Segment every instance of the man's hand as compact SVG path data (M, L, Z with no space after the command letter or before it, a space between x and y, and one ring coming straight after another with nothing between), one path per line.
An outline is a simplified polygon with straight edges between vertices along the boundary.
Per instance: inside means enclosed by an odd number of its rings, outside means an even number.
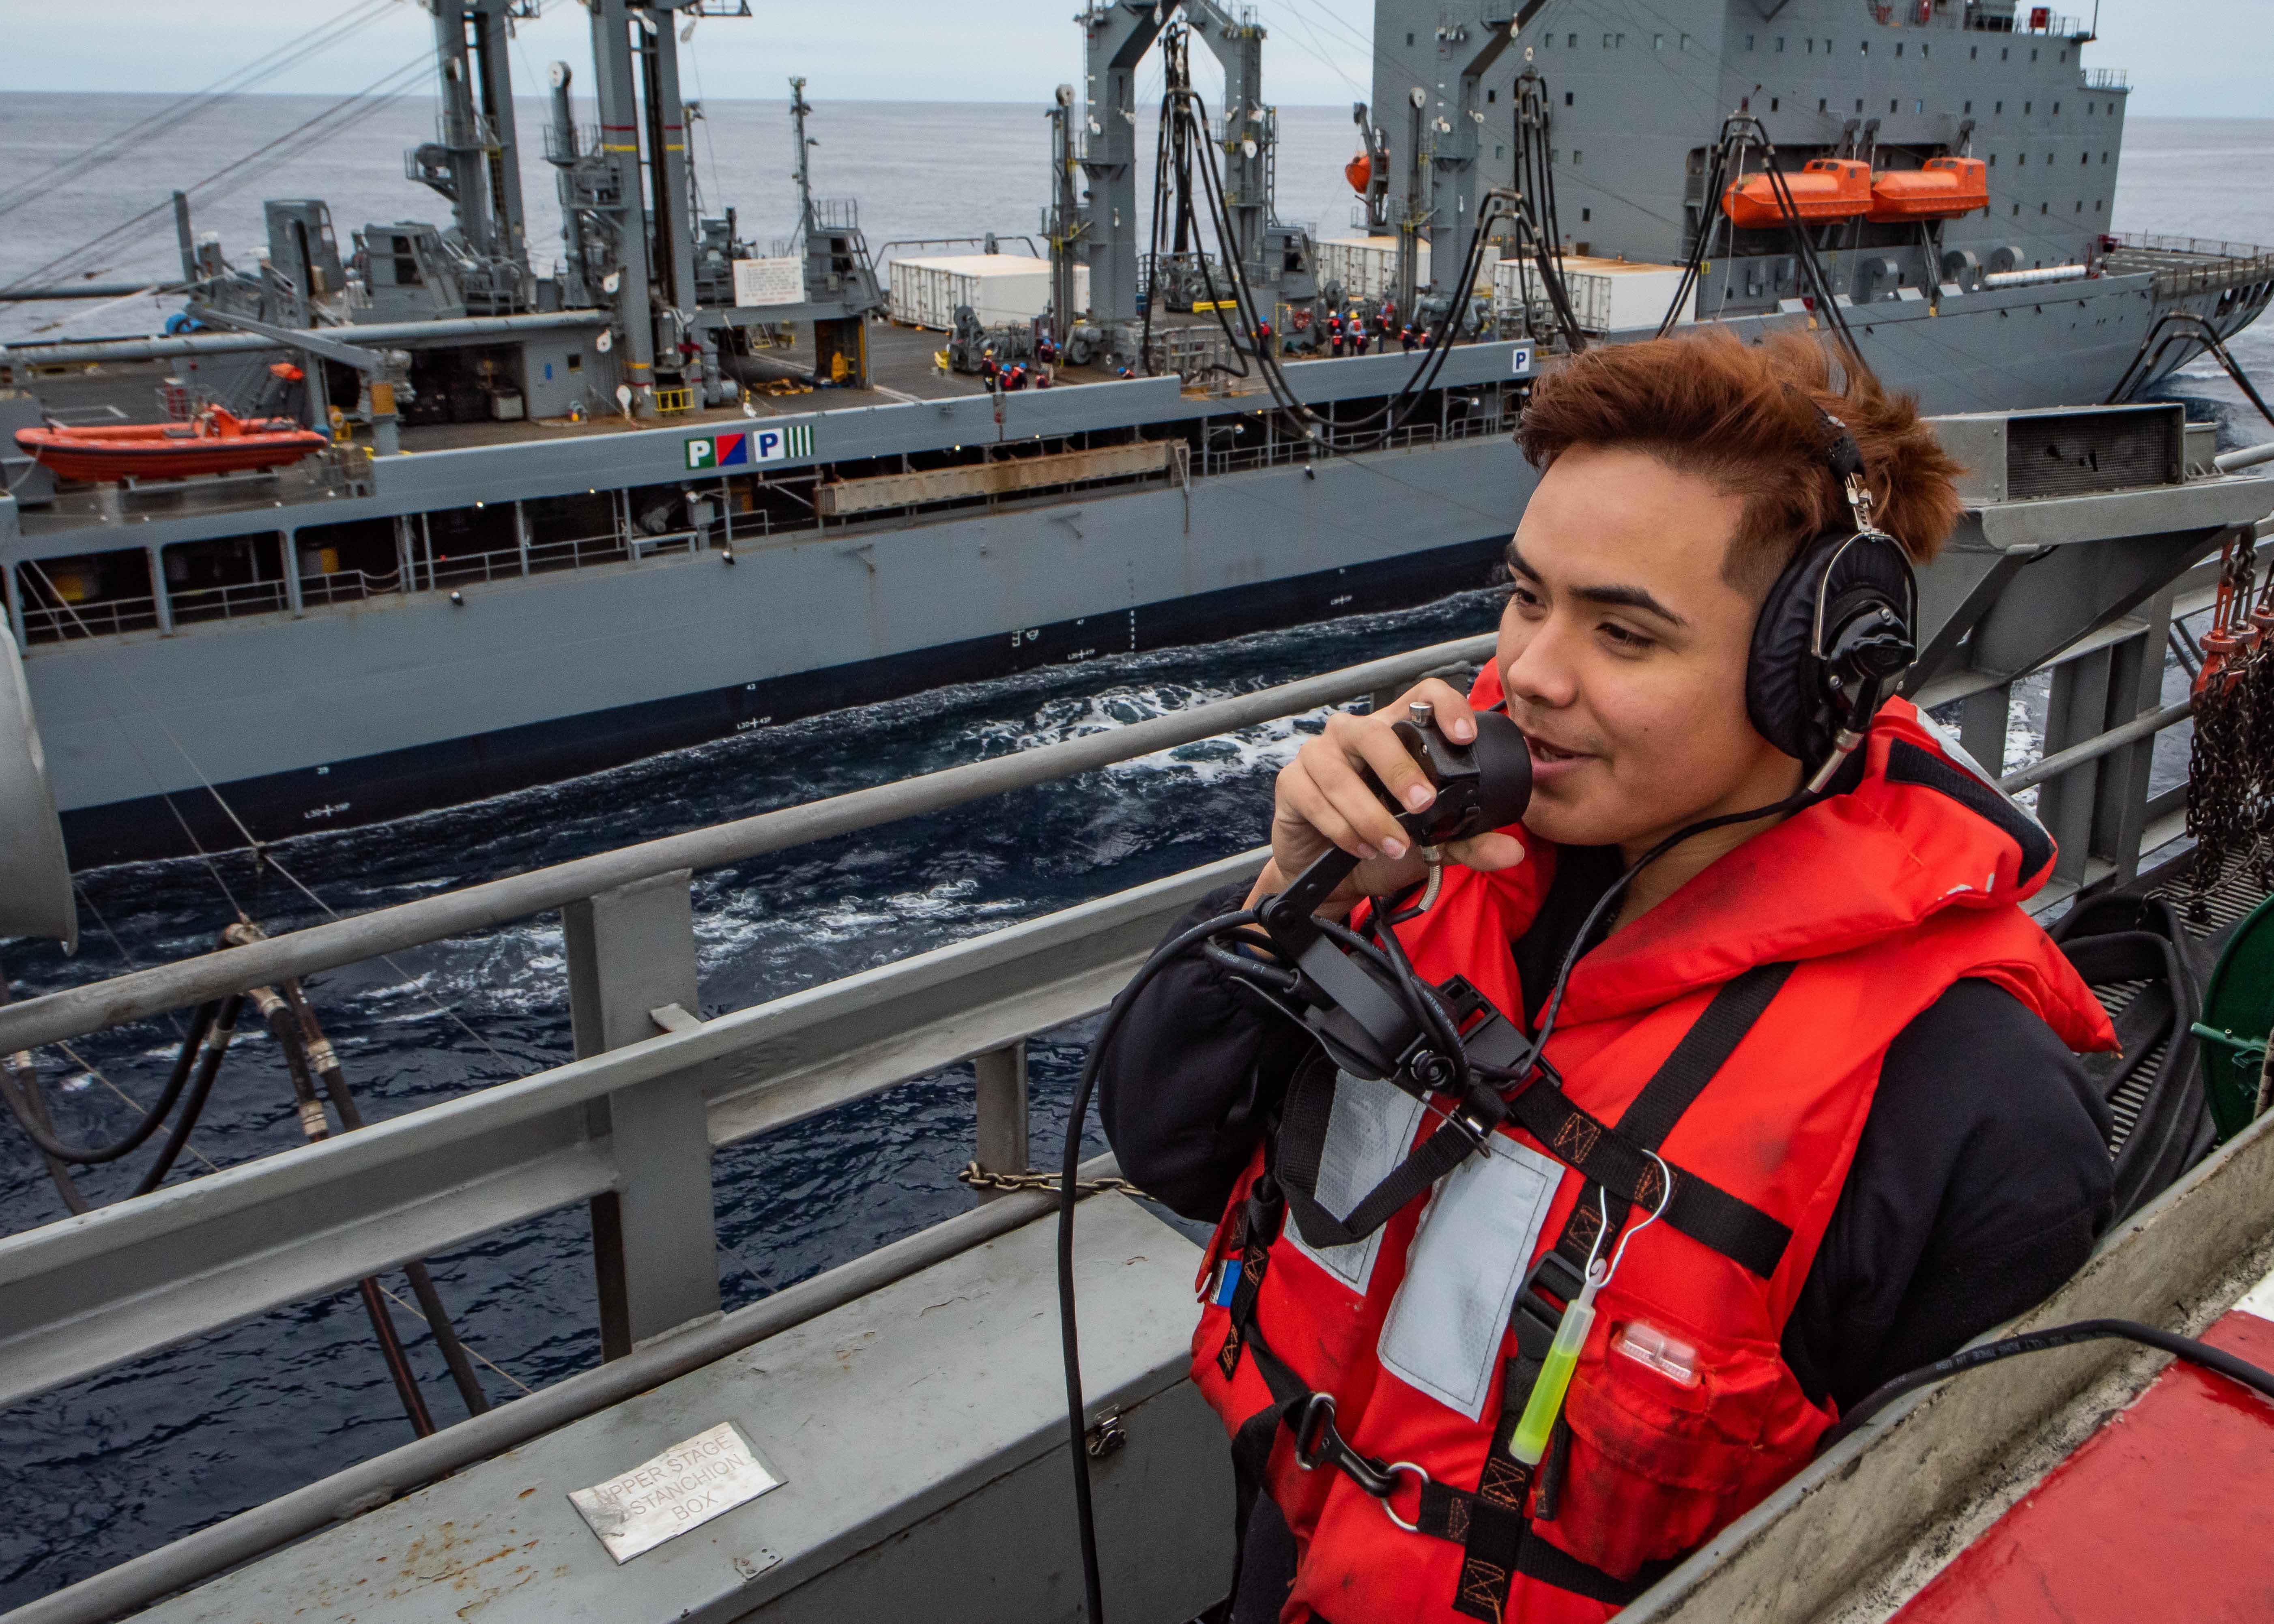
M1385 711L1366 716L1338 713L1330 718L1322 734L1307 741L1276 778L1271 838L1273 856L1247 900L1251 907L1263 896L1278 891L1332 846L1363 860L1320 911L1344 914L1361 897L1391 895L1423 880L1427 868L1393 814L1359 771L1361 764L1408 810L1425 809L1435 797L1428 780L1391 728L1415 701L1431 704L1438 727L1456 744L1469 745L1476 739L1476 723L1465 695L1440 680L1428 679L1416 686ZM1473 868L1487 871L1510 868L1525 859L1521 842L1495 831L1444 846L1447 856Z

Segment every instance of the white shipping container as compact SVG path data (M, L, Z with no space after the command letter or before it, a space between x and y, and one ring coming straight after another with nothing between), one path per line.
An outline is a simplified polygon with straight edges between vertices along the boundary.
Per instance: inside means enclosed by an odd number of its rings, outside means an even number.
M1023 322L1041 314L1050 301L1050 262L1028 256L997 254L894 259L891 265L889 306L892 320L943 332L952 329L958 308L969 305L983 326ZM1088 300L1088 267L1075 266L1075 305L1086 310Z
M1576 319L1585 331L1606 333L1658 327L1683 277L1679 267L1566 254L1562 260L1565 283ZM1500 302L1508 305L1546 299L1532 262L1510 260L1496 267L1495 290ZM1677 317L1677 326L1694 320L1694 303Z
M1316 244L1318 282L1322 287L1329 281L1339 281L1345 297L1378 299L1394 294L1397 278L1397 239L1394 237L1350 237L1320 238ZM1423 242L1417 244L1417 281L1424 286L1428 281L1430 259L1429 244Z

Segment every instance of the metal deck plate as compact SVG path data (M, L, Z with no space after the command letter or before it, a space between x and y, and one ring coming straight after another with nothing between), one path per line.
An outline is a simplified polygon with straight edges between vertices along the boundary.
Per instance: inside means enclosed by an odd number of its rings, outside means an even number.
M926 1621L1075 1619L1081 1608L1053 1282L1055 1221L1042 1221L143 1613L165 1624L357 1624L457 1619L486 1624L641 1624L641 1620L836 1620L880 1615L921 1596ZM1128 1443L1094 1466L1109 1607L1124 1624L1180 1624L1220 1596L1230 1578L1231 1479L1222 1431L1186 1379L1196 1249L1131 1201L1108 1195L1083 1203L1076 1231L1084 1365L1091 1406L1121 1408ZM731 1421L783 1484L619 1565L570 1503L569 1492L614 1478L697 1435Z

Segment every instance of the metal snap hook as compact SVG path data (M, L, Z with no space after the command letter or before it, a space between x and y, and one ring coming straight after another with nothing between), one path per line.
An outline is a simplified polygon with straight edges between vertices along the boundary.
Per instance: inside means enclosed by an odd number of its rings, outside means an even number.
M1294 1451L1298 1465L1306 1471L1314 1470L1327 1451L1328 1440L1334 1438L1335 1400L1330 1393L1313 1392L1304 1402L1292 1429Z

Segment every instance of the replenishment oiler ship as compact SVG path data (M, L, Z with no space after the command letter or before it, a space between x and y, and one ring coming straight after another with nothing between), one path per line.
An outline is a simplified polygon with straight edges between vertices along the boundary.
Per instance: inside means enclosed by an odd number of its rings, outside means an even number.
M2274 262L2256 251L2123 243L2102 229L2124 97L2075 61L2089 30L1998 4L1621 5L1376 9L1377 85L1352 169L1362 230L1337 239L1276 222L1258 29L1201 1L1086 10L1087 94L1062 97L1048 297L995 288L1035 268L938 262L888 277L915 326L892 325L850 212L808 200L801 252L759 256L674 192L674 8L591 0L602 117L585 132L561 92L547 151L569 203L569 269L535 278L521 237L501 30L528 0L450 0L438 13L445 117L410 164L455 202L453 227L368 226L336 256L319 204L276 203L263 268L239 274L184 229L186 333L9 351L23 431L1 509L17 658L0 663L0 938L76 938L73 863L171 848L150 806L215 842L356 822L930 683L1416 598L1475 582L1528 489L1508 432L1530 380L1573 349L1689 321L1810 328L1923 395L1966 507L1950 545L1919 573L1903 695L1957 726L1947 791L2007 827L2124 1048L2082 1062L2120 1197L2089 1262L2044 1304L1856 1405L1807 1466L1672 1566L1621 1589L1623 1624L2257 1617L2269 1594L2274 1365L2274 442L2226 450L2177 402L2124 399L2257 315ZM215 951L0 1000L0 1099L19 1181L43 1179L69 1214L0 1237L0 1406L54 1405L236 1358L219 1335L359 1292L372 1335L339 1330L402 1406L389 1431L293 1437L237 1364L224 1445L94 1425L69 1444L102 1470L162 1448L187 1492L153 1509L121 1478L26 1524L7 1624L373 1624L1004 1619L1190 1624L1224 1617L1235 1525L1225 1435L1188 1376L1199 1250L1070 1135L1059 1177L1031 1166L1028 1063L1105 1006L1200 899L1262 872L1256 850L740 1008L697 949L697 875L1473 669L1493 643L1476 635L930 774L609 850L271 936L238 914ZM828 1113L930 1090L924 1121L968 1123L978 1205L739 1305L721 1286L721 1154ZM357 995L348 967L558 911L561 946L531 966L573 1032L575 1058L453 1092L389 1078L324 1015ZM532 1387L459 1335L477 1254L590 1312L600 1362ZM1171 118L1148 252L1138 252L1132 84L1157 41L1177 99L1192 42L1226 57L1232 126ZM189 1173L216 1075L274 1062L299 1143ZM98 1076L73 1044L172 1059L164 1094L100 1147L55 1078ZM89 436L85 406L153 389L181 407L179 436ZM1704 129L1652 87L1671 59L1721 87L1727 119ZM2018 762L2008 730L2039 679L2048 699ZM289 689L303 725L286 733L245 725ZM2181 783L2157 743L2191 720L2197 742ZM1348 355L1352 317L1388 350ZM184 455L246 464L176 477Z
M438 136L407 154L407 172L449 201L449 224L368 223L342 233L320 199L272 200L259 265L232 263L178 205L184 309L169 335L0 348L0 562L74 861L84 865L282 838L473 799L924 687L1411 602L1481 583L1529 488L1506 439L1535 370L1570 347L1690 320L1844 328L1880 376L1939 413L2127 399L2256 317L2274 287L2274 258L2232 245L2129 240L2109 232L2127 92L2121 72L2086 64L2087 23L2006 0L1561 5L1377 5L1373 103L1359 108L1356 226L1333 235L1276 217L1276 115L1263 95L1263 28L1215 4L1091 4L1077 19L1081 72L1053 113L1046 298L997 311L980 290L1025 263L990 255L960 282L972 302L929 313L870 258L855 207L812 197L802 94L793 95L802 230L770 255L694 203L683 144L676 4L594 0L590 70L555 64L539 152L516 129L504 31L532 0L437 0ZM1154 154L1137 151L1135 66L1163 34L1173 63L1199 44L1224 65L1225 108L1193 102ZM565 222L558 272L539 275L523 206L525 155L550 169ZM85 431L122 420L170 427L122 448ZM248 724L267 696L290 693L292 726ZM1351 314L1371 336L1362 357L1332 336Z

